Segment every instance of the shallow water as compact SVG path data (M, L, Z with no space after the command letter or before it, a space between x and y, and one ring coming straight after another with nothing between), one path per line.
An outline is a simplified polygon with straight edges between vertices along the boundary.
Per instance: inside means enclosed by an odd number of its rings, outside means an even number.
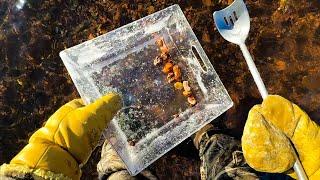
M58 54L62 50L109 31L175 3L179 4L234 102L235 106L222 116L220 125L228 128L230 133L239 137L246 119L248 110L255 104L261 102L259 94L238 47L223 40L215 28L212 18L212 12L225 6L227 1L217 5L212 5L211 1L204 0L190 1L180 0L146 1L140 0L118 1L85 1L75 0L69 1L37 0L21 1L5 0L0 2L0 153L0 163L8 162L26 143L32 132L39 128L48 117L64 103L79 96ZM247 44L270 94L279 94L293 101L304 109L315 120L319 123L320 117L320 10L319 1L302 1L294 0L280 9L278 1L256 0L247 2L251 19L251 29ZM177 179L184 177L199 178L198 166L199 162L191 141L187 140L151 166L158 176L163 179L169 177ZM83 179L91 179L96 176L95 165L99 157L99 148L94 153L84 170Z

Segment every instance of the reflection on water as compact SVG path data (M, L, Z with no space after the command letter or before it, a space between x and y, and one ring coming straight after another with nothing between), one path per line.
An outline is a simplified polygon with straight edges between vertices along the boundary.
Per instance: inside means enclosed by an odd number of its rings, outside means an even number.
M221 117L226 127L230 128L230 132L236 135L240 134L249 109L252 105L261 101L260 96L253 81L240 51L237 46L230 44L221 38L215 29L212 17L212 12L226 5L225 1L217 5L212 5L213 1L196 1L173 0L155 1L151 0L107 1L90 1L74 0L70 1L50 0L1 0L0 5L0 148L1 159L0 163L7 162L25 145L30 134L42 125L49 116L64 103L78 96L71 80L58 55L59 51L80 43L88 39L102 34L175 3L180 5L198 38L235 103L234 107ZM288 98L304 108L314 120L320 120L320 9L319 1L293 0L288 4L281 4L282 9L278 9L278 3L263 0L251 1L247 0L249 11L252 18L250 34L247 43L263 79L270 93L279 94ZM191 154L182 149L193 148L192 144L187 141L170 154L160 159L152 166L161 178L181 176L199 178L197 157L196 153ZM84 177L91 178L95 175L95 165L99 157L99 151L95 151L84 171ZM177 163L169 168L163 164L173 156L181 164Z

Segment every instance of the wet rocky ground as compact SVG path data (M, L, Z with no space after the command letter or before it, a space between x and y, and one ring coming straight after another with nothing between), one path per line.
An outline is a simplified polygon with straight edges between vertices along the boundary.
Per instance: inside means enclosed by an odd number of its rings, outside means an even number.
M233 0L130 0L126 1L116 0L70 0L66 1L60 0L1 0L0 5L0 164L7 162L26 144L29 137L37 128L41 127L47 118L63 104L79 96L58 54L62 50L107 32L173 4L179 4L234 102L235 106L218 119L218 126L222 126L232 135L240 137L249 109L255 104L261 102L260 96L238 47L223 40L216 30L212 17L212 12L228 5ZM251 29L247 44L270 94L279 94L291 100L299 105L315 120L320 124L320 3L316 0L309 1L305 0L248 0L247 4L251 18ZM162 179L199 179L199 159L190 139L187 140L157 161L150 168ZM97 177L96 170L96 164L99 159L101 149L97 148L84 168L83 179L91 179Z

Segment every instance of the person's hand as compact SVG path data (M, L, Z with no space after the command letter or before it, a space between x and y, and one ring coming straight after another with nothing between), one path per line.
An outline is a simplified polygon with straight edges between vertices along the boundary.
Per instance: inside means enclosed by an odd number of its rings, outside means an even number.
M261 105L256 105L250 110L242 138L242 147L245 159L250 166L258 171L277 173L286 173L293 177L297 178L291 168L296 160L295 159L292 148L290 146L289 138L296 149L301 162L310 180L320 179L320 127L315 122L311 120L307 114L296 105L280 96L270 95L265 99Z
M0 174L7 176L16 177L28 175L34 177L40 176L39 177L47 179L80 179L81 173L80 166L86 163L91 153L96 146L103 131L116 113L121 107L121 98L117 95L113 94L109 94L86 106L83 103L81 99L74 100L64 105L51 116L46 123L45 126L36 131L31 137L28 144L11 160L10 164L5 164L0 167Z

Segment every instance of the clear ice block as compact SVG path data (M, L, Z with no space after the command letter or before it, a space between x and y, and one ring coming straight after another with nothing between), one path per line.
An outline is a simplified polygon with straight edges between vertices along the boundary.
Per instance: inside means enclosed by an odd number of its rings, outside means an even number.
M227 92L178 5L174 5L93 39L60 52L60 55L79 93L87 104L109 92L117 92L123 97L123 107L109 125L107 132L107 138L124 162L131 175L137 174L157 159L208 123L230 108L233 104ZM162 68L153 65L153 59L161 53L155 42L158 38L163 38L170 51L170 55L174 62L181 67L183 79L188 80L198 103L191 108L181 91L174 90L173 85L166 82L166 75L162 72ZM196 49L205 67L203 68L192 50L192 46Z

